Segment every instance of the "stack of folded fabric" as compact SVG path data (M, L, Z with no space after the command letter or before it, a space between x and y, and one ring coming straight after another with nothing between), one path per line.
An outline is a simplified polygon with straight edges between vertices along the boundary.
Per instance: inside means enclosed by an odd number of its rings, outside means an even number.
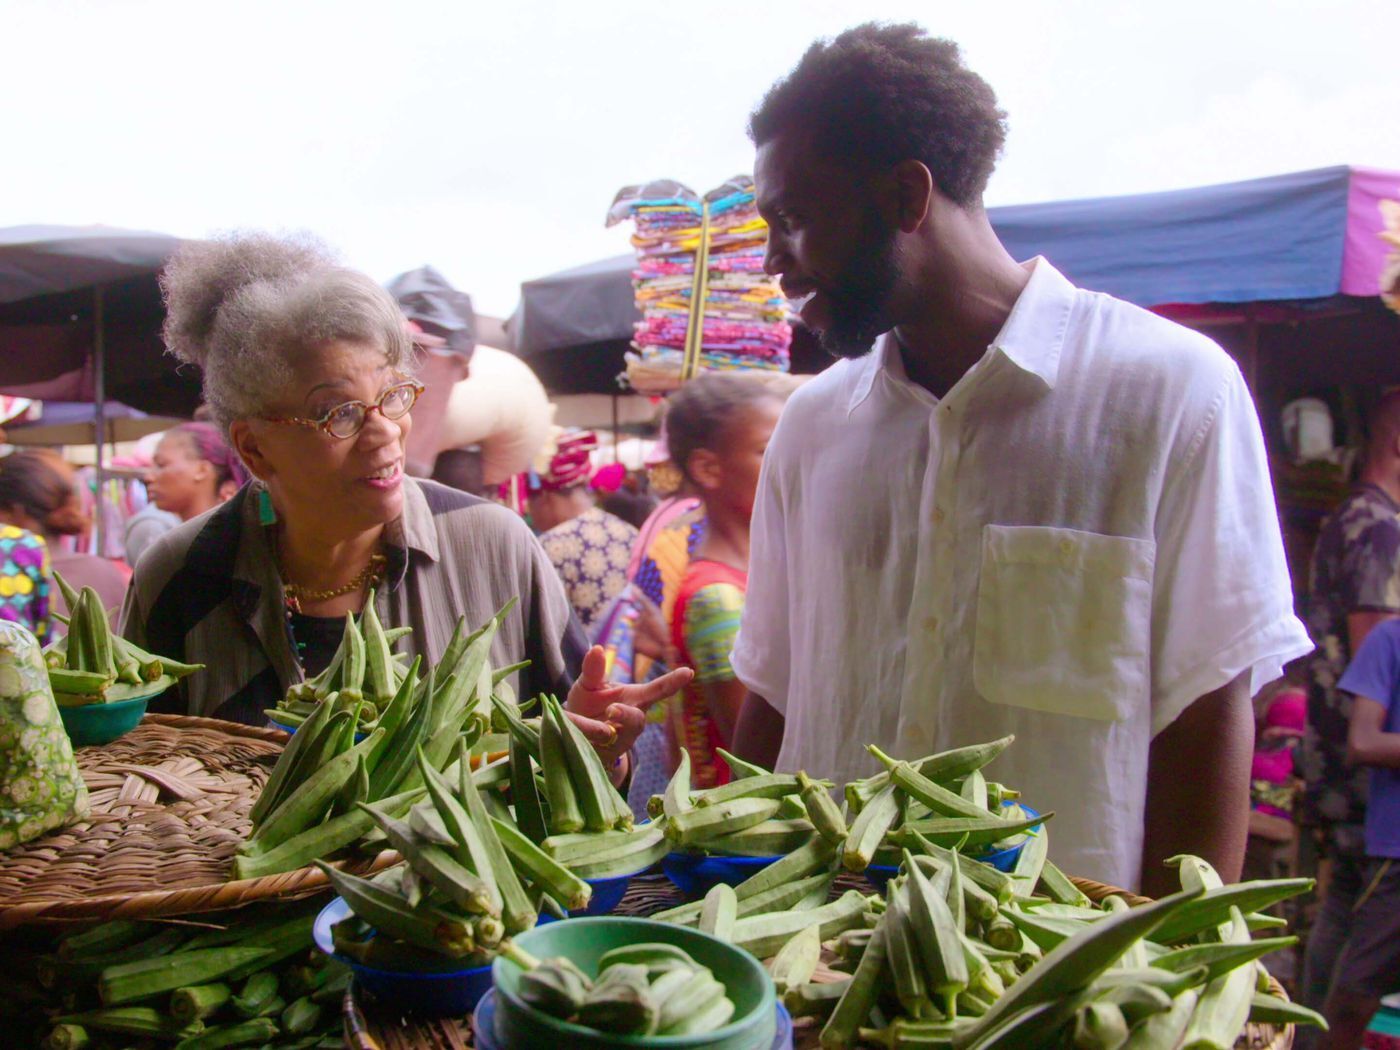
M636 226L632 241L638 256L634 285L637 305L642 314L628 358L627 379L641 393L660 393L675 389L682 381L696 285L696 256L705 255L703 320L695 370L788 370L792 334L787 304L776 280L762 272L768 225L757 214L752 179L741 175L701 198L682 184L664 180L621 190L609 211L608 226L630 218Z

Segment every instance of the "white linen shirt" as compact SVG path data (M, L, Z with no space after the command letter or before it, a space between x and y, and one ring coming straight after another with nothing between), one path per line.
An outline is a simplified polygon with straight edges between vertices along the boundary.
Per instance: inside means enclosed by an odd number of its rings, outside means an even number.
M863 748L869 742L902 759L1015 733L1018 741L987 770L990 778L1020 789L1030 806L1056 814L1050 826L1051 856L1068 871L1127 888L1138 886L1143 842L1149 743L1193 701L1250 669L1252 693L1313 647L1295 615L1260 427L1248 390L1234 362L1209 339L1110 296L1077 289L1043 259L1036 259L1026 287L992 346L940 401L907 378L892 335L863 358L838 362L791 397L767 451L753 520L749 586L732 662L737 677L787 718L778 766L844 782L880 769Z

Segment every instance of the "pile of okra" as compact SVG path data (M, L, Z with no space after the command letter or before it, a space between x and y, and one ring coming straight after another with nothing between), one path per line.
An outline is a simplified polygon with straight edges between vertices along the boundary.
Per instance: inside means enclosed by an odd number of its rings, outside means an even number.
M0 977L0 1016L5 1017L5 1046L40 1046L54 1050L114 1050L145 1046L200 1050L229 1046L255 1046L294 1050L342 1046L340 1004L349 982L349 971L313 948L312 924L324 900L288 904L257 904L227 914L190 916L177 920L114 920L77 929L57 937L38 929L5 950L14 963Z

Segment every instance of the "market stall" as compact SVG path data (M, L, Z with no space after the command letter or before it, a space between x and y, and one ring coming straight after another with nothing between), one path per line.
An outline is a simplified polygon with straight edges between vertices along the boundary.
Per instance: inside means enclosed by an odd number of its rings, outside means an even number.
M164 687L166 677L201 673L111 637L89 591L68 595L73 621L67 642L24 652L24 718L59 711L73 739L84 792L47 831L32 827L0 855L0 934L17 967L3 978L19 1036L52 1047L120 1047L133 1035L181 1047L339 1045L337 1003L343 993L348 1034L386 1047L535 1046L547 1030L574 1045L670 1045L652 1035L687 1035L695 1046L940 1045L938 1033L990 1047L1024 1047L1029 1030L1051 1039L1140 1035L1141 1046L1170 1046L1184 1032L1213 1046L1288 1047L1293 1024L1314 1018L1291 1003L1255 960L1281 943L1268 908L1310 887L1307 878L1223 886L1205 861L1181 858L1181 892L1156 902L1061 872L1050 859L1054 817L990 778L1011 737L902 762L871 748L884 771L843 786L844 810L806 774L778 774L732 759L736 780L704 791L692 786L685 761L640 821L627 808L597 754L553 698L519 705L488 653L508 609L475 631L463 622L435 667L395 654L404 632L380 625L371 602L348 626L327 670L294 686L269 716L294 735L197 718L149 716L131 728L100 717Z
M712 789L693 785L685 759L664 791L634 815L596 748L554 697L516 695L526 665L499 659L497 633L520 627L511 603L483 623L418 622L376 593L373 558L354 585L365 592L326 647L327 664L283 679L263 674L255 706L278 730L143 711L174 683L222 682L226 668L183 663L113 636L94 593L64 591L69 633L45 651L8 629L29 663L0 677L6 713L4 791L20 812L0 853L0 932L13 967L0 1000L27 1045L120 1050L133 1036L179 1047L337 1045L341 994L350 1029L389 1046L616 1046L616 1035L689 1037L688 1046L930 1046L1007 1048L1031 1045L1288 1047L1293 1025L1317 1019L1288 1000L1259 959L1292 944L1274 910L1313 885L1299 877L1228 885L1200 858L1178 858L1180 891L1155 902L1054 865L1055 816L994 777L1011 737L901 760L871 748L879 773L841 785L728 760L735 779ZM1318 177L1303 187L1331 201L1338 183ZM1184 222L1186 200L1154 203ZM40 785L26 768L57 763ZM1336 318L1360 296L1340 290ZM427 645L423 635L442 626L443 644ZM224 659L216 643L200 659Z
M198 377L178 372L174 361L167 357L159 334L164 315L156 276L180 241L168 235L103 226L23 226L0 229L0 390L42 399L104 404L108 398L148 412L187 417L198 402Z
M84 402L93 405L93 433L108 434L105 410L109 398L144 411L188 418L199 402L198 377L180 372L165 350L160 334L164 315L157 275L180 241L164 234L102 226L33 226L0 229L0 392L34 399ZM96 469L99 488L104 484L105 443L97 443ZM101 520L95 535L97 549L119 554L104 534Z

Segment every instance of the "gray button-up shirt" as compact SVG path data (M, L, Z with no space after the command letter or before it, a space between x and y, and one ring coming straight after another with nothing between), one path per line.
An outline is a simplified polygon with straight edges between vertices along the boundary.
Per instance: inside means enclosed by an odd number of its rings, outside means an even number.
M122 634L151 652L207 666L153 703L151 709L264 725L264 714L302 675L290 638L283 591L266 528L258 523L254 487L246 487L230 501L160 537L139 562L122 615ZM546 691L564 696L579 668L586 645L557 575L525 523L506 508L432 482L404 478L404 514L385 531L388 572L376 598L376 609L385 626L411 626L414 633L395 648L437 662L460 615L472 629L484 623L512 598L519 599L493 643L492 661L497 667L529 659L531 668L512 677L511 684L522 697Z

